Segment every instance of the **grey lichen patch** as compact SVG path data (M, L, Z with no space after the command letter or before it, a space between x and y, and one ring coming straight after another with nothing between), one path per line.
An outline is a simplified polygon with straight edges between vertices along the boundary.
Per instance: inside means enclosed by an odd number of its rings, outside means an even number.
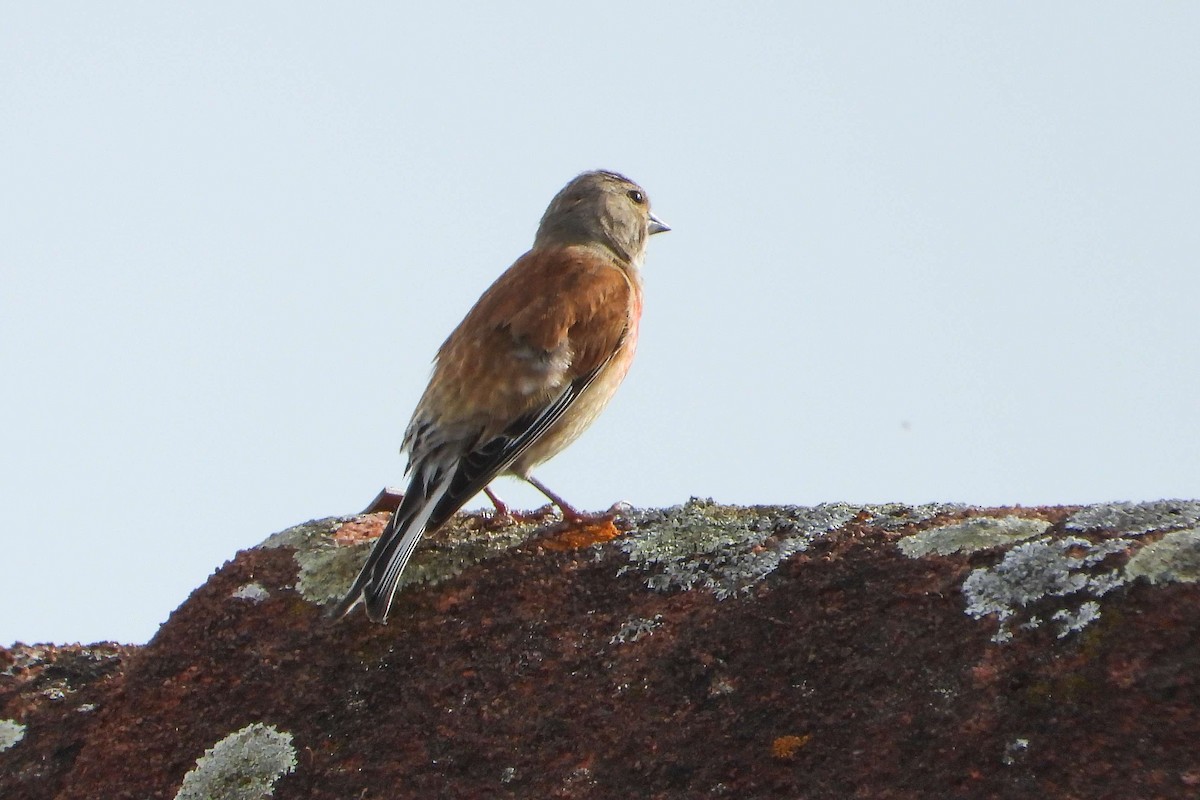
M961 513L969 507L964 504L930 503L913 506L897 503L864 505L860 510L870 515L864 525L886 531L895 530L906 526L921 524L942 515Z
M637 569L650 573L645 582L649 588L661 591L699 587L709 590L721 599L746 590L772 572L787 558L806 549L819 537L850 522L864 510L862 506L831 504L810 508L790 506L739 507L718 505L712 501L693 498L686 504L661 510L640 511L630 515L637 529L617 544L632 562L619 572Z
M354 520L355 516L340 516L323 518L302 523L271 535L258 546L262 548L294 547L298 550L304 550L316 545L328 543L333 533L345 523Z
M1150 532L1197 526L1200 522L1200 501L1174 500L1159 500L1139 503L1122 502L1093 505L1082 509L1071 515L1066 522L1066 527L1071 530L1081 531L1103 529L1116 534L1138 535Z
M1082 589L1087 584L1087 576L1076 572L1077 563L1066 555L1063 543L1044 538L1012 548L997 566L974 570L964 583L963 589L968 599L967 613L978 618L988 614L995 614L1003 621L1012 616L1016 608L1023 607L1046 596L1065 595Z
M349 585L357 571L357 567L352 569L347 563L356 560L358 548L340 547L333 539L333 534L345 523L356 518L352 516L342 516L309 521L272 535L258 546L267 549L283 547L295 548L294 557L299 570L299 579L296 587L302 596L314 603L326 603L339 598ZM359 568L365 559L364 555L358 559Z
M243 585L230 594L231 598L247 600L253 603L260 603L270 597L270 592L260 584L256 582Z
M635 642L642 638L651 634L654 629L662 625L662 615L656 615L652 618L645 618L635 617L623 623L619 630L610 640L610 644L623 644L629 642Z
M1052 615L1051 619L1059 623L1059 629L1058 638L1064 638L1070 634L1079 631L1100 617L1100 604L1093 600L1083 602L1076 610L1060 609Z
M301 596L313 603L324 604L340 600L365 562L368 553L373 542L352 546L341 546L330 540L295 550L294 557L298 567L298 579L295 587Z
M280 777L293 771L296 766L296 751L292 744L292 735L261 723L254 723L224 738L197 759L196 766L185 775L175 800L259 800L273 794L274 786Z
M1013 544L1041 535L1051 526L1046 520L1007 516L1003 517L976 517L952 524L915 533L900 540L897 544L904 554L914 559L932 554L945 555L960 553L967 554L999 546Z
M24 738L26 726L12 719L0 719L0 752L6 751L14 746Z
M1200 528L1191 528L1166 534L1161 540L1148 544L1132 557L1124 569L1128 579L1142 578L1153 584L1168 582L1195 582L1200 580Z
M471 566L500 555L521 545L553 523L553 519L517 521L502 527L494 528L481 526L479 517L455 516L449 524L418 548L412 561L403 574L399 587L424 584L434 585L456 576Z
M1050 618L1060 623L1060 637L1079 630L1100 617L1100 605L1092 600L1077 601L1078 596L1100 597L1126 581L1117 569L1100 569L1100 564L1111 555L1125 551L1132 544L1127 540L1115 539L1097 543L1078 537L1059 539L1044 537L1015 546L1007 552L999 564L974 570L962 585L967 601L966 613L977 619L991 615L996 617L1000 626L992 638L997 643L1009 641L1013 635L1012 627L1026 608L1047 598L1077 596L1065 606L1052 611ZM1038 617L1033 616L1027 621L1017 627L1034 628L1040 624Z
M496 556L525 542L536 532L544 528L546 523L541 521L521 521L493 529L481 527L479 516L457 515L447 525L420 543L398 586L435 584L453 577L472 565ZM367 559L374 540L352 545L341 545L332 538L342 524L352 521L357 517L338 517L311 522L273 535L261 547L293 547L298 569L297 591L310 602L324 604L341 599Z

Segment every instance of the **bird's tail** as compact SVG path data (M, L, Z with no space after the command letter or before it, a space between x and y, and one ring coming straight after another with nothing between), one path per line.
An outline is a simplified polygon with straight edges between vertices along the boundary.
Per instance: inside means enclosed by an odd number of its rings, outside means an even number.
M401 503L373 548L364 566L344 598L332 612L334 617L341 617L349 613L360 601L364 604L368 618L376 622L385 622L401 575L419 541L427 530L438 527L456 510L457 506L446 513L444 501L454 475L454 470L449 470L430 476L419 471L413 477Z

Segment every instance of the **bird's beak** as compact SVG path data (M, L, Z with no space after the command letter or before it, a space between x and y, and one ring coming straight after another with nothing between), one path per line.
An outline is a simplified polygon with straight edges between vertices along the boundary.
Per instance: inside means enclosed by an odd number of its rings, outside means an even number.
M668 225L652 213L649 216L648 230L650 236L658 233L670 231L672 229Z

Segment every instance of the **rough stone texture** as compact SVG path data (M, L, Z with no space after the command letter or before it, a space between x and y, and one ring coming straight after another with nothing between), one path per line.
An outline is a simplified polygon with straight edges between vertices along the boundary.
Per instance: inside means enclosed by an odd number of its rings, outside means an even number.
M237 741L241 749L221 763L254 762L264 794L278 798L530 797L535 798L1018 798L1195 798L1200 790L1200 595L1195 501L1079 508L1001 509L902 505L732 508L696 500L673 509L624 512L616 521L564 530L543 513L509 526L466 515L422 546L387 627L372 625L360 614L329 621L320 607L348 583L386 515L321 520L298 526L236 556L191 595L145 647L17 645L0 649L0 712L10 744L0 751L1 798L174 798L221 742Z

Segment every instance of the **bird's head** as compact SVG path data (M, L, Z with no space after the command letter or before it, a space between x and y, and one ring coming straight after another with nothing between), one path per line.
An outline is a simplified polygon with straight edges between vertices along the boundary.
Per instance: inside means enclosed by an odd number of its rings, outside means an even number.
M535 240L534 247L561 246L576 244L602 244L631 265L640 265L649 236L671 229L652 213L647 193L639 185L617 173L599 170L583 173L567 184L552 200L541 220Z

